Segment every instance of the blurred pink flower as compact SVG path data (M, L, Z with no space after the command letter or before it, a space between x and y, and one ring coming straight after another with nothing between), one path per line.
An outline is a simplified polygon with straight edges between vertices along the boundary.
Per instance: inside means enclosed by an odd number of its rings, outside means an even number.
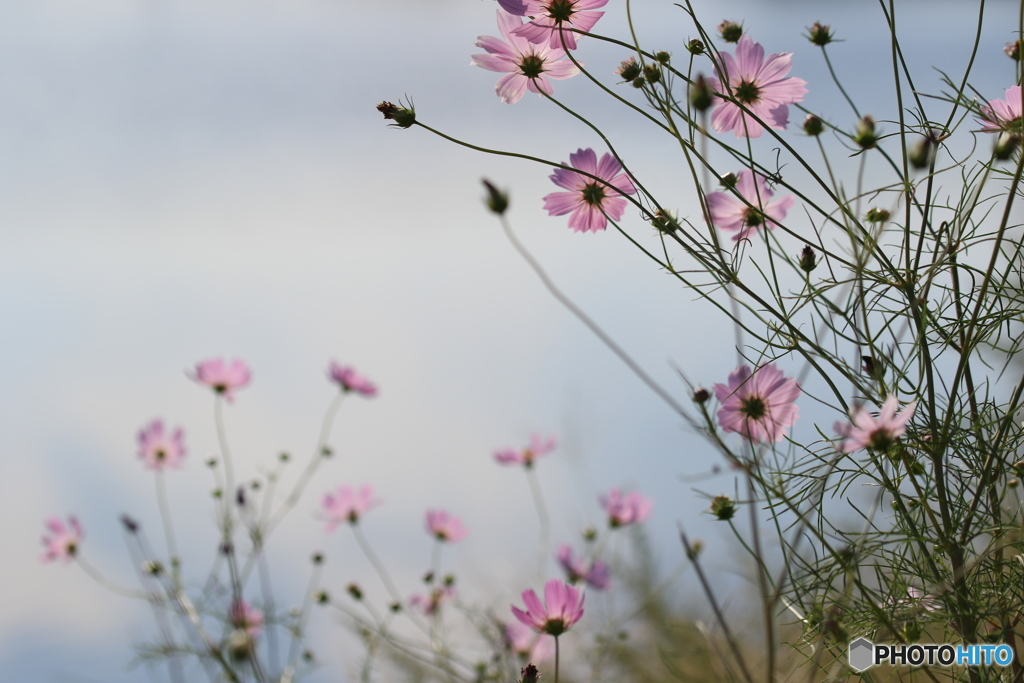
M138 432L138 455L148 468L159 471L169 467L178 468L186 454L183 431L180 427L169 433L165 430L164 423L159 419L155 419Z
M542 605L534 590L530 589L522 592L522 599L527 609L525 612L513 605L511 609L515 617L522 623L540 633L546 633L556 637L568 630L582 618L585 595L581 595L579 590L557 579L550 579L545 586L545 605Z
M554 653L554 642L551 636L536 633L530 628L517 621L502 623L502 633L506 649L513 654L529 662L538 662L547 659Z
M789 195L770 201L775 194L769 189L765 177L755 173L747 168L738 173L735 189L736 194L745 199L746 203L730 191L717 191L707 194L706 199L711 219L715 226L724 231L736 231L732 241L747 239L751 234L766 226L772 230L783 220L795 201L793 196Z
M328 525L326 531L331 532L339 525L343 523L356 524L361 516L374 507L380 505L382 501L373 497L373 488L368 485L362 485L357 492L346 484L337 489L336 495L325 494L322 505L327 516Z
M548 42L551 48L565 48L573 51L577 46L577 37L573 29L589 32L604 13L591 11L606 5L609 0L498 0L500 6L510 14L531 17L532 21L514 32L534 43Z
M229 611L228 617L231 624L234 628L244 630L250 638L257 638L265 621L262 612L250 606L245 600L237 602L233 602Z
M377 386L368 379L360 374L353 368L349 366L341 366L336 361L331 361L328 372L329 378L340 386L343 392L347 392L357 393L367 397L375 397L378 391Z
M981 106L981 118L976 118L977 123L982 126L981 130L985 132L996 133L1004 131L1020 134L1022 126L1022 86L1016 85L1007 89L1003 100L997 100L991 101Z
M69 515L67 527L58 517L49 518L45 523L50 535L43 535L42 541L46 549L45 554L39 559L43 562L50 562L61 559L69 563L75 556L84 533L76 517Z
M251 373L247 364L240 360L232 360L229 364L220 358L204 360L197 364L194 372L191 376L195 381L212 388L216 392L224 395L228 402L233 402L233 390L245 387L251 381Z
M549 211L549 215L564 215L570 213L569 226L576 232L594 232L605 230L607 226L607 216L617 221L623 216L627 203L622 194L634 194L636 190L630 178L623 173L620 162L609 153L604 154L598 162L595 152L589 149L578 149L576 153L570 154L570 162L566 165L593 175L605 182L562 168L556 168L550 178L555 184L570 191L552 193L544 197L544 208Z
M607 494L599 496L599 501L608 514L609 526L613 528L644 522L650 515L653 507L653 501L642 496L636 492L631 492L624 497L618 488L611 488Z
M719 423L725 431L739 433L752 443L770 443L780 441L785 437L787 429L795 424L800 409L794 402L800 394L800 387L795 379L786 377L772 363L755 369L753 374L748 366L740 366L729 375L728 384L714 384L714 391L721 405L717 414Z
M460 519L451 515L446 510L428 510L426 513L426 527L429 533L439 540L447 542L456 542L465 538L468 532L463 525Z
M450 586L443 586L432 589L430 595L414 594L409 600L410 606L417 609L427 616L431 616L438 612L442 605L455 600L455 589Z
M528 468L532 467L535 459L548 455L557 445L557 439L553 436L544 437L539 434L532 434L530 440L530 445L523 450L505 449L495 452L494 457L497 462L508 465L518 464Z
M558 549L557 558L567 575L569 583L574 585L582 581L598 590L607 590L610 585L610 572L607 564L598 560L591 562L589 568L583 557L576 558L570 545L564 544Z
M851 424L836 422L834 428L844 439L839 450L845 453L851 453L863 448L882 450L888 449L895 439L905 434L907 424L913 416L916 408L916 401L907 404L899 415L895 414L899 405L898 399L891 394L884 402L877 418L873 417L870 412L862 406L855 406L850 415Z
M732 96L763 122L772 128L783 130L788 124L788 105L802 101L807 91L805 80L787 76L791 68L791 53L775 53L765 59L763 47L744 34L737 44L735 58L724 51L718 54L725 73L719 73L719 78L707 78L708 85L722 95L729 95L722 81L727 81L731 88ZM736 137L759 138L764 130L761 123L743 112L737 104L716 95L713 101L716 106L711 117L711 125L717 132L733 131Z
M571 61L562 59L566 54L561 48L531 43L524 37L515 34L514 30L522 26L523 19L499 9L497 13L499 28L504 40L489 36L479 36L476 46L485 50L488 54L474 54L470 64L498 72L507 72L496 82L495 91L504 103L511 104L518 102L527 90L536 93L553 94L553 87L548 79L567 79L581 72Z

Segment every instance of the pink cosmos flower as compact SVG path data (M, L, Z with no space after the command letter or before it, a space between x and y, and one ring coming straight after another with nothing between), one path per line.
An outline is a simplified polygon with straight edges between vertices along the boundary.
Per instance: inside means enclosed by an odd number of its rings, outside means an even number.
M164 423L158 419L154 419L145 427L139 431L137 439L139 448L138 454L149 469L160 471L168 467L178 468L186 454L183 429L178 428L171 432L165 431Z
M544 437L539 434L532 434L530 440L530 445L523 450L507 449L497 451L494 455L495 460L501 464L509 465L520 464L527 468L532 468L535 459L545 456L557 447L557 439L553 436Z
M740 39L737 45L735 58L726 52L719 52L719 58L725 73L719 73L719 78L707 78L709 86L722 95L729 95L728 89L723 85L723 81L728 82L733 98L741 103L759 119L772 128L784 130L788 124L788 105L802 101L807 91L805 80L787 76L791 68L791 53L775 53L764 59L764 48L745 34ZM715 106L711 119L712 126L717 132L733 131L736 137L759 138L763 131L762 124L747 114L735 103L716 95L713 102Z
M228 617L231 624L234 628L244 630L247 635L251 638L257 638L264 622L264 617L262 612L250 606L245 600L237 602L233 602L229 611Z
M570 545L564 544L558 549L557 558L568 576L568 583L575 585L582 581L598 590L606 590L610 585L610 572L608 567L605 563L596 560L590 563L589 569L583 557L576 558Z
M548 79L567 79L581 72L571 61L562 59L566 52L559 47L534 44L514 31L523 25L523 19L498 9L498 25L504 40L489 36L479 36L476 46L485 49L488 54L474 54L470 64L493 71L506 73L496 84L495 91L504 103L511 104L519 102L526 90L536 93L553 94L553 86Z
M544 208L549 211L549 215L563 215L571 213L568 226L576 232L594 232L605 230L607 226L606 215L616 221L621 219L627 204L622 194L634 194L636 189L628 176L623 173L621 165L615 157L607 153L602 156L598 163L594 150L589 149L577 149L566 165L593 175L605 182L562 168L556 168L550 178L555 184L569 191L552 193L544 197Z
M516 29L515 33L534 43L548 42L551 48L564 48L573 51L577 46L577 37L573 29L589 32L604 13L592 11L606 5L609 0L498 0L500 6L510 14L531 17L532 21L520 28Z
M377 386L368 379L357 372L351 366L341 366L336 361L331 361L327 374L330 379L339 385L342 390L347 393L357 393L367 397L375 397L378 391Z
M515 617L522 623L539 633L546 633L556 637L570 629L582 617L585 597L579 590L557 579L550 579L545 586L545 600L546 606L541 604L534 590L530 589L522 593L522 599L527 609L525 612L513 605L511 609Z
M720 426L727 432L737 432L753 443L770 443L782 440L788 428L794 426L800 409L794 403L801 391L796 379L784 377L783 372L771 364L756 368L753 372L745 365L739 367L729 375L728 384L715 384L714 391L721 405L717 414Z
M50 535L43 535L42 539L43 545L47 548L45 553L39 560L43 562L50 562L61 559L68 563L74 558L84 533L76 517L69 515L67 527L58 517L49 518L45 523Z
M887 450L897 438L905 434L907 425L916 410L916 401L911 401L897 416L896 412L900 402L891 394L884 402L877 418L873 417L870 412L862 406L854 407L850 415L851 424L836 422L834 428L844 438L839 450L845 453L852 453L862 448L881 450Z
M711 220L719 229L727 231L736 231L732 241L748 239L750 235L765 226L772 229L779 225L795 202L794 197L790 195L772 200L774 193L769 189L765 177L754 173L749 169L745 169L738 174L734 189L737 194L745 199L747 204L731 192L719 191L709 193L706 197Z
M196 381L212 388L216 392L224 395L228 402L233 402L233 390L245 387L251 381L251 373L246 363L237 359L227 363L221 358L204 360L197 364L195 372L190 376Z
M644 522L650 515L653 507L653 501L642 496L636 492L631 492L624 496L618 488L611 488L607 494L599 496L599 501L608 514L609 526L613 528Z
M1020 134L1022 127L1022 97L1021 86L1016 85L1007 89L1003 100L994 100L981 106L981 118L976 118L977 123L982 126L981 130L985 132L996 133L1005 131L1013 133Z
M508 651L528 662L537 662L545 660L553 654L554 648L554 642L551 636L542 634L538 635L525 625L517 621L502 624L502 634L505 646Z
M435 588L431 591L430 595L414 594L409 600L410 606L420 611L426 616L431 616L437 613L443 604L453 601L455 598L455 589L449 585Z
M336 495L325 494L322 505L327 516L328 525L326 530L329 534L342 523L356 524L361 516L374 507L380 505L382 501L373 497L373 488L368 485L362 485L358 491L344 484L337 489Z
M460 519L451 515L446 510L428 510L426 513L426 527L429 533L441 542L456 542L466 537L468 532L463 525Z

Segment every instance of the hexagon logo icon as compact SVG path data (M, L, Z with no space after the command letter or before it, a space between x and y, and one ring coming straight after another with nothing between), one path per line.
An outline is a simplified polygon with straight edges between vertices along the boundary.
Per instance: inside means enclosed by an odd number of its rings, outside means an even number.
M862 636L849 644L848 658L851 668L858 672L862 672L873 666L873 653L874 647L872 643Z

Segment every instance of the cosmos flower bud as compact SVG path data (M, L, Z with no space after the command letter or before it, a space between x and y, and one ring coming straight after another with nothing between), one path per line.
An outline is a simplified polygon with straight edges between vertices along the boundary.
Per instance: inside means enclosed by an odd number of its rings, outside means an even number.
M1024 461L1019 461L1013 465L1013 471L1017 477L1024 477Z
M702 387L698 387L694 390L692 398L694 402L698 404L702 404L708 401L710 397L710 392L706 389Z
M1003 50L1006 55L1015 61L1021 61L1021 49L1022 41L1019 39L1015 41L1007 42Z
M1012 157L1020 145L1020 139L1018 136L1004 132L999 137L996 142L994 149L994 155L997 160L1006 160Z
M691 83L689 95L690 102L694 109L702 112L711 107L713 100L713 93L712 89L703 75L699 74L695 80Z
M597 536L597 531L593 526L588 526L583 530L582 535L583 539L587 542L592 542L596 540Z
M633 87L638 89L643 88L646 82L643 76L637 76L631 83Z
M687 556L691 561L695 561L699 556L703 548L703 542L699 540L695 540L694 542L690 544L686 551Z
M725 521L732 519L735 515L737 509L735 503L729 496L723 495L718 495L711 501L710 511L718 520Z
M810 136L818 136L823 132L824 126L822 120L818 117L812 114L808 114L803 124L803 129L806 134Z
M738 176L734 173L731 172L720 177L720 185L727 190L731 189L735 187L738 180Z
M359 601L363 599L363 593L360 587L356 583L352 583L347 586L347 590L350 595L354 600Z
M869 149L876 146L878 138L874 119L870 116L865 116L858 122L857 129L853 138L854 142L862 149Z
M743 29L741 25L729 20L724 20L717 28L718 31L723 40L730 43L737 43L743 35Z
M823 47L833 41L833 33L828 25L824 25L819 22L815 22L812 26L808 27L808 33L807 37L812 44Z
M922 137L916 141L909 151L908 158L913 167L920 170L928 168L934 160L936 151L935 135L929 134Z
M667 234L672 234L680 229L679 224L675 217L668 213L659 209L654 214L651 219L652 225L660 232Z
M869 209L865 216L865 220L871 223L883 223L889 220L891 214L888 210L876 208Z
M809 273L813 271L817 267L818 263L817 254L813 248L808 245L806 245L801 252L799 262L799 266L804 272Z
M487 179L482 179L483 184L487 190L487 194L484 199L485 203L489 210L498 215L502 215L506 212L509 202L508 194L500 190Z
M122 514L120 517L120 521L127 532L133 534L137 533L139 526L137 522L127 514Z
M686 48L692 55L702 55L705 51L705 46L703 42L697 39L692 39L686 44Z
M283 462L287 462L291 459L289 453L285 452L281 452L278 457L279 461Z
M622 77L623 81L633 81L641 75L642 69L641 65L637 62L636 58L631 56L628 59L621 62L619 68L614 72Z
M536 683L541 676L536 666L531 663L524 668L521 669L521 673L522 677L520 683Z
M861 357L862 363L862 368L863 372L874 379L879 380L884 376L885 372L884 362L877 360L871 356L866 355Z
M396 122L391 125L405 129L411 127L415 122L415 110L411 107L398 106L385 100L377 105L377 110L383 115L386 120L392 120Z
M245 490L243 486L238 486L236 493L236 502L239 507L246 507L246 499Z
M323 563L324 559L324 555L320 552L314 552L311 557L311 560L314 565L319 565Z
M644 75L647 81L648 82L653 84L661 80L661 68L656 64L649 64L644 67Z
M655 54L655 58L660 64L665 65L669 64L671 59L671 55L665 51L660 51Z

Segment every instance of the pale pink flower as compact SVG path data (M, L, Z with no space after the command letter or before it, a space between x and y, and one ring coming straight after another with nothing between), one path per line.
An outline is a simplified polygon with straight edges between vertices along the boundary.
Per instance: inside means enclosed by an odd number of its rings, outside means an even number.
M592 11L606 5L609 0L498 0L500 6L510 14L531 17L532 21L514 31L534 43L548 42L551 48L564 48L573 51L577 46L577 37L573 29L589 32L604 13Z
M229 403L233 401L233 390L245 387L251 381L251 372L246 363L236 359L228 363L223 359L217 358L203 361L197 364L194 372L191 376L195 381L210 387L219 394L223 394Z
M612 488L605 494L599 496L599 501L607 513L610 527L615 528L643 522L650 516L653 506L653 501L634 491L623 495L618 488Z
M735 191L746 203L730 191L717 191L707 194L706 199L711 219L715 226L724 231L736 231L732 241L748 239L751 234L766 226L772 230L780 224L795 201L791 194L773 200L774 193L769 189L765 177L745 168L739 173L734 187Z
M533 589L526 590L521 595L527 611L523 611L513 605L511 609L515 617L522 623L539 633L546 633L556 637L568 630L582 617L585 597L579 590L557 579L550 579L545 586L545 605L542 605Z
M627 202L622 194L634 194L636 189L628 176L622 172L621 163L610 153L603 154L598 163L595 151L589 149L578 149L576 153L570 154L570 162L562 164L596 176L599 180L562 168L556 168L550 178L555 184L569 191L552 193L544 197L544 208L549 211L549 215L563 215L571 213L568 226L576 232L594 232L605 230L607 226L607 216L616 221L622 218Z
M343 523L356 524L361 516L371 509L381 504L380 500L373 497L373 488L368 485L362 485L358 491L347 485L338 487L336 494L325 494L322 505L328 521L327 532L331 532L339 525Z
M456 542L466 537L468 533L460 519L443 510L428 510L426 513L426 527L428 532L440 541L449 542Z
M771 363L757 368L753 372L745 365L738 367L729 375L728 384L714 384L714 391L721 405L717 414L719 424L725 431L738 433L753 443L773 443L783 439L788 428L794 426L800 409L794 404L801 391L796 379L787 377Z
M47 550L39 560L43 562L50 562L61 559L69 563L76 554L82 538L84 534L80 524L75 516L68 516L68 525L56 517L50 518L45 523L49 535L42 535L42 542Z
M851 453L863 448L887 450L897 438L905 434L907 424L913 416L916 408L916 401L907 404L898 416L896 412L899 405L898 399L891 394L884 402L877 418L873 417L870 411L862 406L854 406L850 415L851 424L836 422L834 428L844 438L839 450L845 453Z
M918 606L925 611L930 612L938 610L941 606L938 600L933 596L913 586L907 588L907 599L898 599L891 595L884 603L880 603L879 607L893 608L900 607L913 607Z
M454 587L449 586L443 586L432 589L430 595L414 594L409 600L410 606L420 611L426 616L431 616L437 613L443 604L453 601L456 595Z
M164 424L160 419L155 419L138 432L138 455L148 468L159 471L169 467L178 468L186 454L184 443L184 434L182 428L177 428L172 432L165 430Z
M229 611L228 617L231 624L234 628L244 630L247 635L251 638L257 638L264 623L264 616L262 612L250 606L244 599L243 601L233 602Z
M569 583L574 585L581 581L598 590L606 590L610 585L610 573L608 565L596 559L588 564L583 557L576 558L570 545L564 544L558 549L557 558L567 575Z
M530 445L522 450L510 449L505 449L495 452L494 457L498 463L508 465L522 465L527 468L531 468L535 460L548 454L557 446L557 439L553 436L544 437L539 434L532 434L530 440Z
M470 64L493 71L506 73L496 84L495 91L504 103L511 104L518 102L527 90L535 93L553 95L553 86L548 79L567 79L581 72L576 65L565 59L565 51L559 47L534 44L514 31L523 25L523 19L498 9L498 25L504 40L490 36L479 36L476 46L486 50L487 54L474 54Z
M360 374L353 368L349 366L343 366L334 361L331 361L328 372L328 376L333 382L337 383L344 392L349 393L357 393L367 397L372 397L376 396L378 389L376 385L368 379Z
M519 622L505 622L501 626L505 648L513 654L528 662L538 662L547 659L554 653L554 642L551 636L536 633L530 628Z
M977 123L982 126L981 130L985 132L996 133L1005 131L1018 134L1022 133L1022 86L1016 85L1007 89L1004 99L991 101L981 106L981 118L976 118Z
M729 96L729 90L723 85L723 81L729 84L733 98L741 103L760 120L772 128L783 130L788 124L788 105L802 101L807 91L805 80L787 76L791 68L791 53L775 53L765 59L763 47L744 34L737 44L735 57L725 52L720 52L719 57L724 73L720 72L718 78L707 78L708 85L720 94L715 96L713 103L715 107L711 117L712 126L717 132L733 131L736 137L759 138L763 131L762 124L747 114L734 102L725 100L721 95Z

